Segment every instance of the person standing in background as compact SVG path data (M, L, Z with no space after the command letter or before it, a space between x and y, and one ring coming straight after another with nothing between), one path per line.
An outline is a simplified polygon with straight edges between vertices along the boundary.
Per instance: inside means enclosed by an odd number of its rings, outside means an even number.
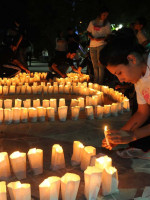
M103 82L104 74L104 66L100 63L99 58L100 52L104 46L105 45L105 41L104 41L107 35L109 35L111 32L111 28L110 24L108 20L109 11L108 8L104 7L102 7L99 12L99 14L96 19L95 19L91 21L90 22L87 29L88 35L88 36L90 39L90 54L93 66L94 72L94 82L100 84L104 83Z

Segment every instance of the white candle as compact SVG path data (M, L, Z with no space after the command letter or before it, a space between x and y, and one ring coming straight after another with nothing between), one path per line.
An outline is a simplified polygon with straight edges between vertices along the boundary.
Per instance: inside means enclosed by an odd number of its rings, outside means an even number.
M16 87L12 85L10 85L9 92L11 94L15 94Z
M8 156L7 152L1 152L0 155L0 180L8 180L6 179L10 178L11 173L10 172L10 165Z
M104 107L103 107L99 105L98 104L95 108L95 114L97 119L102 119L103 117Z
M106 155L107 156L102 156L96 159L95 164L96 167L102 170L103 170L112 166L112 159Z
M93 89L93 83L88 83L88 87Z
M92 104L92 97L88 96L86 96L86 106L91 106Z
M60 187L60 178L56 176L52 176L50 177L49 177L42 182L39 186L40 198L40 200L57 200L59 199Z
M16 107L20 108L21 107L22 101L21 99L15 99L15 107Z
M59 85L59 93L63 93L64 91L64 85Z
M21 90L21 94L25 94L26 92L26 88L27 86L26 85L22 85Z
M31 86L27 86L26 88L26 92L27 94L31 94L32 92L32 87Z
M27 99L23 101L24 107L27 108L31 107L31 99Z
M73 107L78 106L78 100L76 99L71 99L71 102L70 107Z
M80 110L80 106L74 106L76 107L71 107L71 116L72 120L78 120Z
M60 106L62 107L58 107L58 112L59 120L62 121L66 121L67 115L68 106Z
M8 86L3 86L3 94L6 95L8 94Z
M58 85L54 86L53 87L54 94L57 94L58 92Z
M104 117L109 117L111 114L111 105L104 105Z
M47 111L47 116L49 121L55 121L55 109L53 107L49 107L45 110Z
M16 94L20 94L21 92L21 86L17 86L16 89Z
M65 98L60 98L59 101L59 107L64 106L65 106Z
M93 106L87 106L85 107L86 115L87 119L92 120L94 119L94 115Z
M117 169L114 167L107 167L109 168L105 168L103 172L102 181L102 193L105 197L105 195L109 195L114 193L119 192L118 187L118 176Z
M48 93L48 89L47 86L43 86L43 93L46 94Z
M56 145L53 145L52 149L51 164L51 168L52 170L56 170L60 169L65 168L65 162L64 153L62 147L58 144L54 144Z
M49 86L48 88L48 92L49 94L53 93L53 86Z
M85 146L82 154L81 163L80 168L81 166L81 170L84 170L90 165L90 161L92 156L96 155L96 148L95 148L91 146L86 146L86 148Z
M28 157L31 169L33 170L34 175L42 174L43 172L43 150L34 148L33 148L29 150L28 153Z
M30 184L25 184L27 183L21 184L21 182L19 181L15 181L17 182L12 182L7 185L9 193L11 200L31 200L31 188Z
M4 122L7 124L11 124L12 122L13 117L13 113L11 109L4 109Z
M37 109L32 107L31 108L30 107L28 111L29 113L29 118L30 122L37 122Z
M126 111L130 111L130 103L128 98L124 98L124 102L123 106L125 110Z
M66 173L61 179L61 190L62 200L76 200L76 197L77 195L80 182L80 176L76 174L72 173Z
M50 107L53 107L55 110L56 113L57 109L57 99L50 99Z
M35 99L37 100L33 100L33 107L35 108L40 107L40 99Z
M111 108L111 112L112 116L118 116L118 104L116 103L112 103Z
M28 109L26 108L21 108L21 118L20 116L21 122L26 123L28 120Z
M16 107L14 107L13 109L12 107L13 117L13 122L16 123L20 123L21 113L21 109Z
M10 160L12 168L13 171L15 175L18 179L19 180L26 178L26 153L21 153L23 152L15 151L17 152L13 152L10 156Z
M94 106L98 105L98 96L97 95L93 95L92 98L92 105Z
M47 106L48 108L50 103L49 100L45 99L44 99L43 102L43 107L47 108Z
M97 198L100 188L102 180L102 171L94 166L88 166L86 170L84 172L84 179L85 185L84 190L84 194L87 200L97 199Z
M33 94L37 94L38 87L36 86L32 86L32 92Z
M83 110L84 110L84 98L80 97L78 99L78 106L80 106L80 109Z
M73 153L71 159L71 163L73 166L80 165L82 156L82 151L83 153L84 146L81 142L77 141L74 141L73 146Z
M37 114L38 120L42 122L45 121L45 112L43 107L37 107Z
M118 105L118 112L121 114L123 114L123 110L124 102L119 102Z
M5 99L4 102L4 108L12 108L12 99Z
M6 183L7 182L3 181L1 182L0 183L0 199L3 200L7 200L7 194L6 187Z

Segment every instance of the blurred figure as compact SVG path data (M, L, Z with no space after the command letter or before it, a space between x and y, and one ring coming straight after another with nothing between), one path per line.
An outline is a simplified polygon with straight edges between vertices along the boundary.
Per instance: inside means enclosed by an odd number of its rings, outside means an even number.
M42 61L44 62L48 62L49 54L47 49L45 49L47 48L43 49L42 54Z

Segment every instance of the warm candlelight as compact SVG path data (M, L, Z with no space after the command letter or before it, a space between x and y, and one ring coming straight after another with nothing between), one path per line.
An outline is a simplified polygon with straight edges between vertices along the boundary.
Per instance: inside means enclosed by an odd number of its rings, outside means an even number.
M84 170L90 165L90 161L92 156L96 155L96 148L95 148L91 146L88 146L84 147L81 159L81 165L80 166L82 170Z
M109 133L109 131L108 126L105 126L104 129L104 133L107 145L109 145L109 141L107 137L107 136Z
M7 182L4 181L0 182L0 200L7 200L7 194L6 187L6 183Z
M20 108L22 104L22 100L20 99L15 99L15 107L16 107Z
M13 152L10 156L10 158L12 169L15 175L19 180L22 179L26 178L26 153L21 153L23 152L15 151L17 152Z
M47 109L46 107L47 116L49 121L55 121L55 109L52 107L48 107Z
M51 166L52 170L56 170L60 169L65 168L65 162L64 153L62 148L59 144L55 144L54 146L53 144L52 151L51 162Z
M59 120L62 121L66 121L67 116L68 106L60 106L62 107L58 107L58 112Z
M65 98L60 98L59 101L59 107L64 106L65 106Z
M116 103L112 103L111 108L111 115L114 116L118 116L118 104Z
M4 118L4 109L2 108L0 108L0 124L3 122Z
M29 118L30 122L37 122L37 109L32 107L31 106L28 110L29 114Z
M95 119L94 118L93 106L87 106L85 107L86 115L87 119L91 120Z
M111 105L104 105L104 117L109 117L111 114Z
M15 89L17 88L13 85L10 85L9 92L11 94L15 94Z
M11 175L10 172L10 165L8 156L7 152L1 152L0 155L0 180L7 180L10 176Z
M77 195L80 182L80 176L76 174L72 173L66 173L61 179L61 190L62 200L76 200L76 197Z
M57 99L50 99L50 107L53 107L55 110L56 113L57 109Z
M48 106L49 108L49 102L50 104L49 100L45 99L43 101L43 107L47 108Z
M5 99L4 102L4 108L10 108L8 109L12 108L12 99Z
M34 174L37 175L43 173L43 151L44 150L33 148L29 150L28 153L28 157L31 168L32 169Z
M21 111L21 109L16 107L14 107L12 108L13 116L13 122L16 123L20 123Z
M81 163L82 151L83 153L84 146L81 142L77 141L74 141L73 146L73 152L71 160L71 162L73 166L78 165Z
M45 114L44 107L37 107L37 113L38 121L42 121L41 122L45 121Z
M52 176L50 177L49 177L42 182L39 186L40 198L40 200L57 200L59 199L60 187L60 178L56 176Z
M80 97L78 99L78 106L80 106L80 109L83 110L84 110L84 105L85 107L84 102L84 98Z
M71 107L71 116L72 120L77 120L79 116L80 108L80 106L74 106L76 107Z
M98 194L100 189L102 178L102 171L98 168L97 168L94 166L88 166L86 170L84 172L84 179L85 185L84 190L84 194L87 200L97 199Z
M21 117L20 115L21 122L26 123L28 120L28 109L27 108L23 108L22 106L21 111Z
M102 156L102 157L97 158L95 162L95 165L96 167L101 169L102 170L106 169L107 168L112 166L112 159L110 157L106 156Z
M92 97L88 96L86 96L86 106L91 106L92 104Z
M27 99L23 101L24 107L26 108L30 108L31 106L31 99Z
M11 124L12 122L13 117L13 113L11 109L4 109L4 122L7 124Z
M102 119L103 117L103 115L104 107L103 107L99 105L98 104L95 108L95 114L97 119Z
M37 100L33 100L33 106L34 108L42 106L40 104L40 99L35 99Z

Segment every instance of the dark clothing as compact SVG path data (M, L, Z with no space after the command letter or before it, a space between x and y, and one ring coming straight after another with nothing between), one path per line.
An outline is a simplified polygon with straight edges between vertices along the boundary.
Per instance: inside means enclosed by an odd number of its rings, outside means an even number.
M67 38L68 46L68 52L72 53L76 53L77 49L78 51L79 46L79 42L80 40L78 35L74 33L75 34L68 34Z

